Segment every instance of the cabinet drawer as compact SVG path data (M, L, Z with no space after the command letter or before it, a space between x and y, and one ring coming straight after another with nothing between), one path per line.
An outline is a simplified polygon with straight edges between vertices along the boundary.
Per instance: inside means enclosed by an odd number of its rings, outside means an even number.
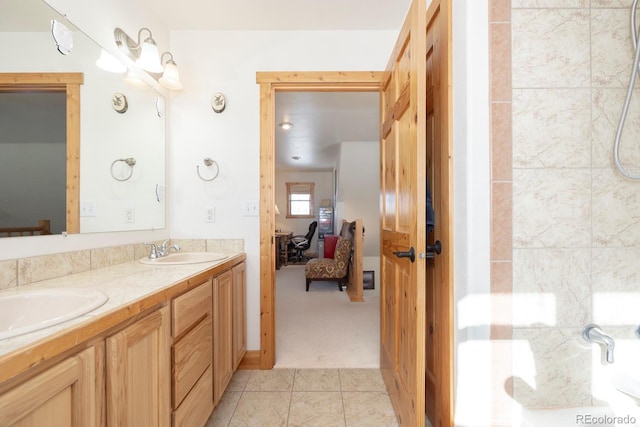
M172 308L173 312L172 323L172 335L175 339L199 320L207 315L211 315L212 307L212 285L211 278L201 285L182 295L176 298L172 302Z
M212 358L212 317L208 316L174 345L173 350L173 408L177 408L202 374L211 364ZM211 399L212 392L211 390L208 395Z
M213 410L212 391L212 368L210 365L202 376L201 376L191 392L187 396L178 409L173 412L172 423L173 427L183 427L204 426Z

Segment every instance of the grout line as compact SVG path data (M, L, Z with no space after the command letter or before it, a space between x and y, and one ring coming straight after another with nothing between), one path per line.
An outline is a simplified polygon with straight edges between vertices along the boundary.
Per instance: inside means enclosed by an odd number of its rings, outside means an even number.
M341 374L341 369L337 369L338 373L339 384L341 400L343 412L343 418L345 427L347 427L347 421L345 403L343 391L342 381Z
M288 409L287 418L285 422L285 426L288 426L291 412L291 409L293 397L293 391L296 378L298 369L294 369L294 373L293 378L291 385L290 392L289 406Z

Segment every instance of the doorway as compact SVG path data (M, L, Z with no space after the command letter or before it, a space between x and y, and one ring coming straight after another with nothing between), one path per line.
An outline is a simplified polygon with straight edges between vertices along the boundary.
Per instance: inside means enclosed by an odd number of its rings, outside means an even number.
M275 364L276 340L275 317L275 258L274 231L276 226L275 212L275 95L277 91L334 92L379 92L383 74L379 72L315 72L293 73L266 72L257 74L257 82L260 86L261 120L260 130L261 138L260 159L261 177L260 206L261 226L260 230L261 274L261 336L260 369L271 369Z
M281 247L287 239L280 236L304 236L313 222L320 224L304 254L288 252L289 260L283 258L288 251L281 250L276 265L276 368L379 368L379 286L358 298L349 289L339 293L335 282L314 281L305 292L305 264L312 258L331 257L333 237L326 237L339 234L344 220L350 222L359 217L366 231L362 246L357 252L365 257L357 271L379 271L379 181L379 164L380 94L376 91L276 91L275 96L275 182L274 188L276 212L275 223ZM304 207L303 211L295 212L293 197ZM299 193L303 187L313 189L311 194ZM290 190L298 187L302 188L292 194Z

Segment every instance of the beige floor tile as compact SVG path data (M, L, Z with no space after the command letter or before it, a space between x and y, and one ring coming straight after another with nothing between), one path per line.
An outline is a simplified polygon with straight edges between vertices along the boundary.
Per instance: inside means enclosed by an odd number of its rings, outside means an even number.
M380 427L394 427L398 426L391 402L387 394L382 392L343 392L343 398L346 422L346 427L369 427L373 426Z
M344 391L378 391L382 392L386 391L382 375L379 369L339 369L340 376L341 388Z
M246 385L253 371L249 370L237 370L234 374L226 390L233 391L244 391Z
M289 414L288 427L345 427L345 422L342 400L342 394L339 392L293 392Z
M205 427L224 427L228 426L237 406L242 394L241 392L226 390L209 419Z
M340 391L340 381L338 369L302 369L296 371L293 389L295 391Z
M230 423L228 427L286 427L291 397L291 392L243 392Z
M273 369L271 370L258 370L252 371L250 377L247 382L245 387L245 391L291 391L293 386L295 371L294 369Z

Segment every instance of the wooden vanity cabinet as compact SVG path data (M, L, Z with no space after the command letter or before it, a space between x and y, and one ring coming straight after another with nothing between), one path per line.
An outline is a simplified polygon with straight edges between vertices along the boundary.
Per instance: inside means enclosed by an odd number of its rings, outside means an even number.
M96 424L96 351L94 347L89 347L75 355L69 357L43 372L0 395L0 426L25 427L29 426L48 427L84 427Z
M212 346L212 279L208 278L195 288L172 300L172 333L174 340L172 348L172 426L177 427L192 427L205 425L213 409L213 403L211 397L213 393Z
M232 338L233 346L232 358L234 371L237 369L246 352L246 263L243 262L232 268L233 280L233 295L232 299L233 309L233 334Z
M213 357L213 375L214 379L213 400L214 406L217 404L230 381L234 371L232 355L233 343L233 314L232 310L233 294L233 290L232 286L233 280L232 270L221 274L213 279L213 318L214 322L213 339L214 346Z
M213 350L214 406L217 404L246 352L246 263L242 262L231 269L213 279L213 319L214 325L213 334L214 352Z
M170 334L169 307L166 306L149 314L118 332L106 338L106 398L107 426L112 427L125 427L129 426L144 427L170 426Z

